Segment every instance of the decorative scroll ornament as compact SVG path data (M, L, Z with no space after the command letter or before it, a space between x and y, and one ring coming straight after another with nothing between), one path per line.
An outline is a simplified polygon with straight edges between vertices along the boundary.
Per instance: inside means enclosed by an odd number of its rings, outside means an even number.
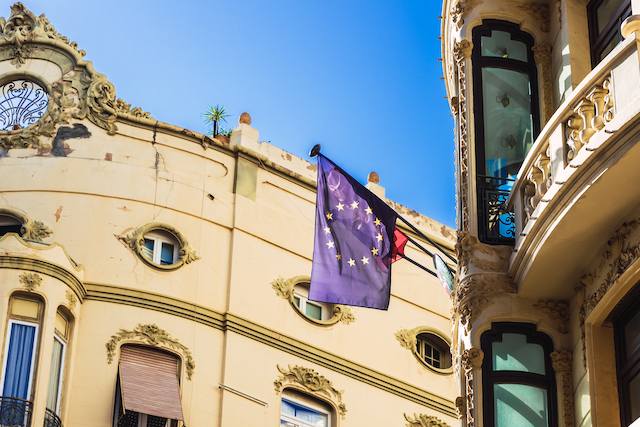
M185 368L188 380L191 380L195 367L195 363L189 349L176 339L172 338L169 333L154 324L147 324L145 325L139 324L131 331L121 329L115 334L111 336L111 339L105 344L107 352L107 359L109 364L111 364L115 356L118 343L123 340L139 340L148 345L155 347L160 347L164 346L179 351L184 355L185 361Z
M42 280L41 276L35 273L25 273L21 275L20 274L19 279L20 283L29 291L33 291L38 288L41 284Z
M411 350L415 349L416 345L416 340L419 328L415 328L411 330L403 329L397 331L394 335L395 337L403 348Z
M456 26L457 29L460 29L464 23L464 18L469 15L474 8L483 3L483 1L479 0L459 0L453 7L450 12L452 21Z
M414 413L413 419L405 413L404 416L406 421L408 422L407 427L450 427L448 424L434 416L431 416L423 414L417 415Z
M8 216L14 218L22 224L20 231L20 236L24 239L39 241L42 241L53 233L51 229L46 226L43 222L31 219L23 212L13 208L7 207L2 207L0 210L0 216Z
M452 294L453 297L454 307L469 297L477 297L485 295L507 293L513 293L517 292L516 286L510 278L504 274L475 274L466 278L460 282Z
M333 325L339 322L341 322L348 325L356 320L352 310L347 306L335 304L333 306L332 317L327 320L319 320L311 318L301 311L294 299L294 289L295 285L303 283L309 283L310 277L308 276L297 276L289 279L285 279L280 277L271 282L272 287L278 296L290 302L290 303L294 310L306 320L318 325L325 326Z
M570 316L569 305L564 302L544 301L540 301L536 304L533 304L533 307L538 309L549 316L556 324L559 332L565 335L569 330L569 324L568 324Z
M574 403L573 396L572 373L572 352L564 350L560 352L552 352L550 356L551 357L553 369L560 378L562 397L561 418L562 416L564 427L574 427Z
M517 8L531 16L537 21L539 22L540 28L543 32L550 32L550 9L548 5L543 4L529 3L525 3Z
M575 289L578 296L578 302L581 306L578 315L580 325L583 361L583 365L586 369L586 352L585 321L587 317L617 280L628 268L634 262L640 257L640 245L632 245L629 241L629 237L640 225L640 219L622 225L609 240L606 249L602 254L600 263L592 273L584 275ZM585 296L588 289L597 283L601 283L590 296Z
M486 298L473 298L460 305L460 323L465 327L465 331L468 333L470 332L472 324L480 315L485 309L494 304L494 303Z
M162 223L154 222L140 227L128 235L120 236L119 239L145 262L149 266L162 270L175 270L185 265L200 259L200 258L190 246L185 236L176 228L170 225ZM144 236L148 233L155 230L159 230L167 232L176 238L180 247L177 260L173 264L167 265L156 264L141 251L144 246Z
M69 306L71 310L74 310L77 302L77 299L75 295L71 290L67 290L66 293L66 298Z
M114 104L116 111L136 117L147 118L151 118L149 112L144 112L141 108L137 107L131 108L131 105L118 98Z
M456 398L455 403L456 411L458 419L461 419L466 416L466 400L464 396L460 396Z
M552 179L550 167L549 147L547 144L547 148L543 153L539 154L533 164L532 168L526 172L526 183L523 190L524 196L524 212L525 210L524 223L526 224L545 194L552 184Z
M288 364L288 370L283 369L277 364L278 371L282 374L274 383L276 393L279 394L283 391L286 383L291 383L300 386L308 393L326 397L335 402L343 420L347 411L345 404L341 401L344 390L336 390L332 382L312 369L299 366L292 367Z
M586 97L582 99L574 109L574 114L566 121L568 150L567 155L567 161L574 159L582 147L587 144L592 136L604 128L604 126L614 118L613 99L613 90L611 82L611 77L607 76L600 85L595 85L588 93Z

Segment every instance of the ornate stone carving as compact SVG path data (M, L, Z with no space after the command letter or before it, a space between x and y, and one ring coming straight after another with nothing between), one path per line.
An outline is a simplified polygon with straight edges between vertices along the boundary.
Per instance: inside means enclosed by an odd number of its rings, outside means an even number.
M290 302L295 311L299 314L306 320L319 325L326 326L335 324L341 322L348 325L356 320L355 316L350 307L342 305L336 304L333 305L333 315L330 319L322 321L311 318L301 311L299 307L295 304L294 295L294 288L296 284L309 282L310 278L309 276L298 276L288 279L280 277L271 282L272 287L278 296Z
M475 376L474 371L480 369L482 366L484 355L483 350L473 347L462 352L461 361L462 367L465 373L466 393L466 403L467 427L474 427L475 423L474 416L474 398Z
M583 146L587 144L592 136L603 128L614 117L613 102L613 95L610 75L604 79L601 85L594 86L588 93L586 97L582 99L574 109L574 114L566 121L568 150L567 155L568 162L574 158Z
M24 273L19 276L19 280L22 285L30 292L35 290L40 286L42 281L42 277L35 273Z
M563 334L568 333L569 329L568 323L570 318L569 305L564 302L544 301L540 301L532 306L538 309L549 316L556 324L559 332Z
M544 4L530 3L524 3L523 5L516 7L520 10L526 13L534 18L540 24L540 29L544 32L549 32L550 28L550 10L549 6Z
M162 270L174 270L201 258L192 250L185 236L176 228L170 225L162 223L154 222L140 227L128 235L118 237L120 240L143 260L149 266ZM177 260L173 264L167 265L161 265L153 263L149 258L142 253L142 249L144 246L144 235L154 230L159 230L167 232L176 238L180 247Z
M456 398L455 402L456 412L458 419L462 419L466 414L466 400L464 396L460 396Z
M608 247L603 253L599 264L592 273L584 275L575 289L582 303L578 315L580 325L583 361L583 366L586 367L585 319L600 301L615 282L640 255L640 245L631 245L628 240L631 235L640 225L640 219L623 224L608 241ZM594 292L585 297L587 290L594 285L598 286Z
M416 415L415 412L413 418L409 417L406 413L404 415L405 419L408 423L405 427L449 427L449 425L436 417L423 414Z
M457 155L459 183L460 217L459 230L464 231L469 231L469 217L468 194L469 179L468 172L468 143L466 105L466 89L465 62L471 55L473 44L467 40L462 40L459 42L454 42L453 51L453 55L457 70L458 82L458 136L458 155ZM461 270L459 265L458 270Z
M544 44L533 46L532 49L534 53L534 58L536 63L540 68L542 72L542 88L544 108L544 117L546 122L550 119L553 113L553 100L551 76L551 52L552 48L550 44L544 43Z
M395 337L399 342L402 347L411 350L415 349L416 343L417 331L415 327L413 330L402 329L398 331L394 334Z
M71 290L67 290L66 293L66 298L69 306L71 310L74 310L77 302L77 299L75 295Z
M288 370L283 369L277 364L278 371L282 374L274 382L275 390L277 394L281 393L286 383L292 383L302 387L307 393L323 396L335 402L343 420L347 411L345 404L342 401L343 390L338 390L334 387L332 382L312 369L299 366L292 367L288 364Z
M114 106L117 112L130 115L136 117L147 118L151 118L149 112L144 112L141 108L137 107L131 108L131 104L126 103L120 98L115 101Z
M563 351L551 353L552 365L556 375L560 377L562 399L561 416L563 420L563 427L574 427L574 404L573 400L572 371L572 353L568 351L564 350Z
M450 13L451 21L455 24L457 29L460 29L464 23L464 18L469 15L474 8L484 2L480 0L460 0L453 6Z
M46 226L43 222L31 219L23 212L13 208L7 207L0 207L0 215L14 218L22 224L20 231L20 236L25 239L40 241L48 237L52 234L52 230Z
M465 302L460 305L460 323L465 327L465 331L468 333L470 332L472 324L483 311L488 307L494 304L494 303L486 298L473 298Z
M489 294L510 293L515 293L517 290L515 285L511 279L505 274L478 274L469 276L459 283L453 293L453 301L455 306L467 298L472 296L476 297Z
M111 364L116 353L118 343L123 340L137 340L141 341L145 344L155 347L167 347L174 350L177 350L183 354L185 363L185 370L187 375L187 379L191 380L195 367L195 363L191 354L188 348L176 339L172 338L170 334L155 324L147 324L145 325L139 324L131 331L121 329L115 334L111 336L111 339L105 344L107 352L107 359L109 364Z

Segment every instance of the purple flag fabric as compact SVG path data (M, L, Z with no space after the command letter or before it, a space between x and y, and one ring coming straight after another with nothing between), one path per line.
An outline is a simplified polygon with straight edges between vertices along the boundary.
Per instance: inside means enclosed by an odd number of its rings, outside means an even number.
M318 154L318 177L314 249L309 299L315 301L382 309L387 310L390 297L391 265L393 238L397 214L389 206L324 156Z

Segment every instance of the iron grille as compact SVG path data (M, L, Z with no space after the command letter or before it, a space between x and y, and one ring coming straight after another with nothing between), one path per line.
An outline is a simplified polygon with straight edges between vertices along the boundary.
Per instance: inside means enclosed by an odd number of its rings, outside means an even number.
M5 131L17 130L26 128L35 123L46 113L49 101L45 90L40 86L32 81L24 80L16 80L0 86L0 130Z
M0 399L0 426L5 427L25 427L30 425L32 412L31 402L26 400L10 397L1 396Z
M478 207L479 239L484 243L491 244L510 245L514 245L515 241L515 230L514 213L506 211L505 204L510 192L514 180L490 177L479 177L478 182Z
M62 422L61 420L56 413L47 408L45 408L45 410L44 427L60 427L62 426Z

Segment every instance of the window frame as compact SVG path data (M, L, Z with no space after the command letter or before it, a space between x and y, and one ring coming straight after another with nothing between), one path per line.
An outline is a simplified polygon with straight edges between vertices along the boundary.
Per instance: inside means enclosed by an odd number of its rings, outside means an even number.
M7 325L7 333L5 338L3 359L1 376L0 381L0 394L4 396L4 389L6 377L6 370L8 362L9 351L9 347L13 333L12 324L18 324L28 326L35 327L35 331L33 341L33 345L31 357L31 363L29 371L28 387L25 400L32 401L33 383L35 375L35 368L37 361L38 347L39 343L40 323L32 322L11 318L9 317ZM42 304L39 300L38 304Z
M616 367L616 373L619 403L620 403L620 415L621 425L626 426L630 426L635 420L631 420L630 394L628 391L628 385L635 376L640 375L640 348L638 349L627 358L625 340L624 327L640 310L637 304L640 300L637 294L633 300L613 321Z
M421 360L425 363L433 368L438 369L447 369L444 367L445 363L445 355L442 349L437 345L433 341L427 337L421 338L421 335L423 336L427 334L420 334L416 338L416 353ZM435 366L428 361L435 361L434 357L425 356L424 351L423 352L425 346L430 346L432 355L434 350L438 351L439 355L438 362L441 366Z
M303 283L294 284L293 298L293 302L302 314L314 321L323 322L330 320L333 317L331 305L327 303L317 302L309 300L308 296L309 292L309 287L304 285ZM307 303L320 308L320 319L311 316L307 313L306 308ZM299 301L299 304L296 304L296 297ZM302 289L306 292L301 292Z
M150 261L160 266L167 267L174 265L178 260L180 247L180 243L177 238L167 231L159 229L155 229L143 235L143 240L152 240L154 243L154 248L152 252L153 255ZM162 251L162 244L165 243L173 245L172 263L168 264L163 264L161 259ZM146 256L145 250L150 250L143 244L141 248L143 256ZM162 235L161 233L169 234L174 240L168 240L167 237Z
M481 336L481 348L484 353L484 359L482 367L482 385L484 426L495 426L495 407L494 384L517 384L538 387L547 391L548 427L558 427L558 417L557 398L555 374L553 370L550 355L554 350L552 339L547 335L536 330L535 324L504 322L493 322L490 330L485 331ZM502 336L506 333L525 335L528 343L541 345L544 353L545 375L527 372L503 370L499 371L493 371L493 342L502 342Z
M331 427L332 413L324 409L292 397L283 395L281 399L280 417L280 421L282 421L284 417L291 419L291 422L304 423L295 427L314 427L309 424L288 415L284 415L282 412L282 401L288 401L296 405L304 407L320 413L327 416L327 423L325 427ZM289 421L287 418L285 421Z
M530 103L532 119L532 141L535 141L540 132L540 105L537 68L532 48L535 44L534 36L520 29L519 25L508 21L489 19L484 19L481 25L474 27L472 31L472 40L473 44L472 57L473 104L475 141L476 193L478 232L479 238L483 243L513 245L516 237L501 236L499 230L494 237L487 228L489 218L488 193L497 189L486 183L487 178L504 181L503 185L509 182L508 178L487 177L485 152L486 150L485 133L483 85L482 71L486 68L496 68L518 72L528 75L531 89ZM509 32L511 40L524 43L527 51L527 62L509 58L483 56L481 49L481 37L490 37L493 31ZM495 227L499 227L500 222L498 219Z
M609 21L600 34L598 34L598 23L597 10L605 0L591 0L587 5L587 14L589 34L591 63L593 69L603 60L602 54L607 46L613 41L616 35L622 40L621 25L624 20L631 15L631 0L623 0L622 4L617 10L613 19Z
M67 344L62 337L60 337L58 333L54 331L54 344L56 340L62 345L62 349L60 357L60 365L58 375L58 384L56 388L56 393L55 414L59 416L60 414L60 409L62 389L64 373L65 362L66 358Z

